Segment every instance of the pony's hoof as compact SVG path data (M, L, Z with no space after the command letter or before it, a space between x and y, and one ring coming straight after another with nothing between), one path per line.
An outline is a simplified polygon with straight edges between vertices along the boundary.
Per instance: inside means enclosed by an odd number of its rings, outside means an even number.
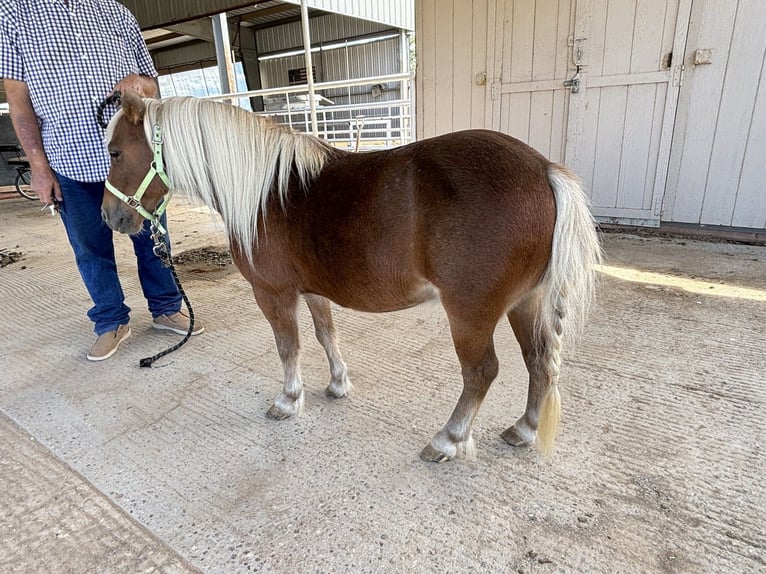
M269 419L276 420L284 420L291 417L293 413L286 412L282 410L276 405L272 405L270 409L267 411L266 415Z
M332 382L325 388L325 393L328 397L337 399L346 397L348 393L351 386L350 382L346 381L339 384Z
M450 461L452 457L440 451L435 448L429 443L420 453L420 457L423 461L441 463Z
M304 395L302 391L296 399L284 393L282 393L276 397L273 405L267 412L267 417L274 420L283 420L293 416L302 414L304 403Z
M529 447L534 443L534 439L525 438L516 426L514 425L505 430L501 435L501 438L507 443L512 446L519 447ZM528 433L524 433L528 436Z

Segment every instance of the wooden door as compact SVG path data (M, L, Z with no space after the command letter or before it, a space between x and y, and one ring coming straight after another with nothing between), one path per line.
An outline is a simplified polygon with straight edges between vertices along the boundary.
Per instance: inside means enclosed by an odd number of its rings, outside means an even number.
M570 97L566 161L584 180L590 192L593 213L602 220L639 225L659 225L669 159L691 0L624 0L616 3L604 0L577 0L574 33L572 39L576 78L579 82L579 91Z
M695 0L685 59L686 64L672 149L670 175L663 219L681 223L764 229L766 225L766 85L766 3L762 0L735 0L724 2L709 0Z
M495 71L490 90L492 127L524 140L554 161L567 164L584 180L591 199L593 214L603 221L643 225L659 225L677 99L680 73L691 0L524 0L497 0L494 46L488 68Z
M492 102L491 127L521 139L555 162L563 163L569 100L569 92L564 83L570 72L568 41L573 22L572 0L496 0L496 14L489 13L495 35L494 42L496 49L489 54L496 59L488 66L495 71L490 87L490 98Z

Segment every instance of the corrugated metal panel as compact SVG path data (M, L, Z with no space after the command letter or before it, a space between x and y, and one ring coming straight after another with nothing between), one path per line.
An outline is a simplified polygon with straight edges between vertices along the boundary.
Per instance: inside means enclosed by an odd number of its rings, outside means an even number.
M315 67L316 81L321 82L361 78L391 74L400 72L400 42L398 37L382 41L315 53L313 57L313 63ZM261 65L262 84L264 88L280 87L288 85L288 70L305 66L304 56L300 55L263 61Z
M241 0L165 0L161 2L154 0L120 0L135 16L141 28L146 29L160 27L175 23L183 22L202 17L253 4L253 1Z
M311 18L309 22L312 45L340 40L346 38L392 29L386 25L335 14L329 14L321 17ZM258 30L256 33L258 49L261 54L286 50L303 48L302 28L300 21Z
M153 0L120 0L124 5L135 15L142 29L156 28L226 11L241 13L248 11L239 9L255 4L254 0L164 0L160 2ZM408 30L414 30L414 0L307 0L308 7L332 13L343 14ZM285 0L284 3L299 6L301 0Z
M388 24L397 28L414 31L414 0L307 0L307 6L329 12L338 13L376 22ZM284 0L288 3L300 5L300 0Z

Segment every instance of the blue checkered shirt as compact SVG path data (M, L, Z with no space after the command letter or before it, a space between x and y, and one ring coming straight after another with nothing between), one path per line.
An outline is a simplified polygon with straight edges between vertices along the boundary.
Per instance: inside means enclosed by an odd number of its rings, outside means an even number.
M103 141L103 132L95 118L99 103L110 94L116 84L129 74L157 75L135 18L123 5L113 0L0 0L0 77L23 81L28 85L33 107L40 123L43 146L52 169L71 179L86 182L104 181L108 172L109 160ZM105 120L114 111L106 109Z

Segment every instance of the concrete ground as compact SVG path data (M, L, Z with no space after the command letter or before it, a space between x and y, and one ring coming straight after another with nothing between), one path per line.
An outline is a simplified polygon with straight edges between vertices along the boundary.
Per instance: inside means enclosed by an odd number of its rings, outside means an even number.
M0 255L11 264L0 268L0 572L36 573L147 572L452 572L711 572L752 573L766 571L766 472L763 421L766 417L766 248L680 239L607 234L598 302L579 346L566 356L562 374L563 421L552 459L506 445L499 436L523 411L527 378L509 326L501 323L495 338L502 369L474 424L478 459L438 465L420 462L418 452L445 421L460 392L459 371L443 313L437 304L385 316L336 309L336 324L355 389L348 399L332 400L323 395L329 372L305 310L301 313L306 410L301 418L276 423L264 415L281 386L281 371L271 333L242 278L230 268L199 261L180 266L181 281L208 330L146 370L137 363L177 341L172 334L152 331L135 275L129 240L116 238L133 333L112 359L93 365L84 356L94 338L85 313L90 304L75 268L60 220L42 213L34 202L13 198L0 201ZM226 242L213 217L174 199L169 215L175 253Z

